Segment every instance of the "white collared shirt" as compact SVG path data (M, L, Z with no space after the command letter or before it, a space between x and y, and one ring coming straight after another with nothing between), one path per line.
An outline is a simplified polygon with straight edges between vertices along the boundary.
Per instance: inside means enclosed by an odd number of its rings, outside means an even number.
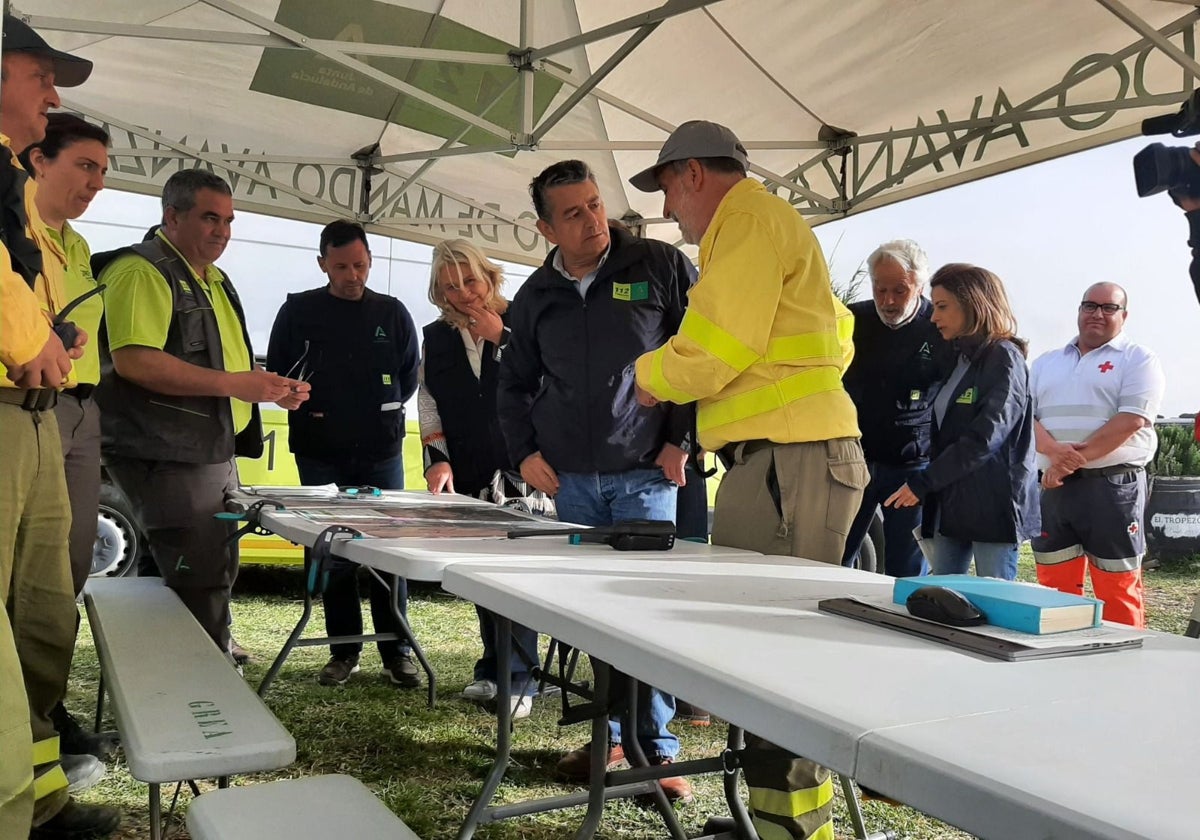
M1159 359L1153 352L1132 342L1122 333L1103 346L1082 355L1075 339L1063 348L1047 352L1033 362L1030 378L1035 417L1057 441L1073 443L1083 442L1117 413L1133 414L1151 421L1110 454L1087 463L1088 469L1124 464L1145 465L1152 459L1157 447L1157 437L1152 424L1159 412L1165 391L1165 379ZM1046 469L1050 459L1038 453L1039 468Z
M604 264L611 250L611 244L606 248L595 268L581 278L575 278L564 267L561 248L555 250L552 265L562 276L576 284L581 297L586 299L586 293L588 288L595 279L599 271Z

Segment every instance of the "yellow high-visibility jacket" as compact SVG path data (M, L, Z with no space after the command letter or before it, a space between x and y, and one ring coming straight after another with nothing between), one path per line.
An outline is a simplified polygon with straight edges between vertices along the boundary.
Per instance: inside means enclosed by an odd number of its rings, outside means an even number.
M39 245L43 256L43 273L37 277L35 288L31 290L21 275L12 268L8 250L0 243L0 387L14 387L14 383L7 378L5 364L25 364L38 355L49 336L50 316L66 304L64 288L65 254L48 236L35 203L36 184L30 179L25 182L24 204L28 220L27 235ZM8 138L0 134L0 154L12 154ZM63 386L69 387L75 384L73 372ZM21 168L14 157L12 166ZM95 340L95 336L89 335L88 341Z
M767 439L783 444L859 436L855 407L842 386L841 376L853 356L851 312L832 294L826 263L813 233L794 208L750 178L737 183L721 201L700 243L700 276L689 293L688 307L679 332L663 346L637 359L637 383L658 399L677 403L698 402L698 442L712 451L730 442Z

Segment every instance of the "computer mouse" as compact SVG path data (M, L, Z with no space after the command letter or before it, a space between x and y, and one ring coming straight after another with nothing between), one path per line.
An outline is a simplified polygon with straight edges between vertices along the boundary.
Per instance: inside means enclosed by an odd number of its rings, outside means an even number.
M927 585L913 591L906 600L906 607L911 615L951 626L974 626L986 623L986 616L962 594L950 588L934 585Z

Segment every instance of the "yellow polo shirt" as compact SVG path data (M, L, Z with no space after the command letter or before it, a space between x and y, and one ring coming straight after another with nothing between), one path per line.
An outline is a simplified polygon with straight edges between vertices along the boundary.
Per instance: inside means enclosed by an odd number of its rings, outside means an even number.
M96 288L97 283L92 274L90 263L91 255L89 246L82 236L71 227L69 223L64 223L62 234L51 227L46 227L47 236L66 256L64 284L65 288L65 304ZM100 322L104 312L103 295L94 295L79 305L68 315L68 319L87 332L88 338L83 357L74 361L75 378L79 384L98 384L100 377L100 367L98 335Z
M36 183L32 178L26 180L24 200L28 223L26 234L39 245L43 256L43 273L38 276L32 293L24 280L11 266L11 259L7 249L0 245L0 387L16 387L8 377L4 361L19 364L27 363L37 356L47 340L50 319L68 300L64 288L65 255L62 249L50 239L35 203ZM1 154L12 154L9 138L0 134ZM62 386L70 387L76 384L73 370ZM14 155L12 165L18 169L23 169ZM32 317L41 309L41 317Z
M127 254L118 258L103 271L102 280L107 286L104 296L105 315L110 351L127 346L143 346L161 350L164 346L172 319L173 305L171 292L161 273L138 254ZM250 352L244 340L241 323L233 306L224 289L224 279L216 266L208 266L202 279L188 263L191 276L205 293L213 309L221 338L224 369L229 373L251 370ZM251 420L251 405L236 398L230 398L235 434L245 428ZM169 247L179 253L161 231L156 235Z

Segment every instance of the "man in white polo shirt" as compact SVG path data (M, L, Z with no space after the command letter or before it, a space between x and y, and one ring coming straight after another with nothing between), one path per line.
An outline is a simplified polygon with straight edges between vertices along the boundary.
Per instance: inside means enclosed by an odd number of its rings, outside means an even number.
M1068 593L1082 594L1085 574L1089 569L1096 597L1104 601L1104 619L1140 627L1145 627L1141 562L1145 547L1143 525L1146 496L1145 468L1158 446L1153 424L1165 392L1165 379L1156 354L1130 341L1122 332L1127 316L1127 294L1115 283L1096 283L1085 292L1078 313L1078 336L1063 348L1042 354L1031 368L1037 450L1042 474L1042 534L1032 541L1039 582Z

